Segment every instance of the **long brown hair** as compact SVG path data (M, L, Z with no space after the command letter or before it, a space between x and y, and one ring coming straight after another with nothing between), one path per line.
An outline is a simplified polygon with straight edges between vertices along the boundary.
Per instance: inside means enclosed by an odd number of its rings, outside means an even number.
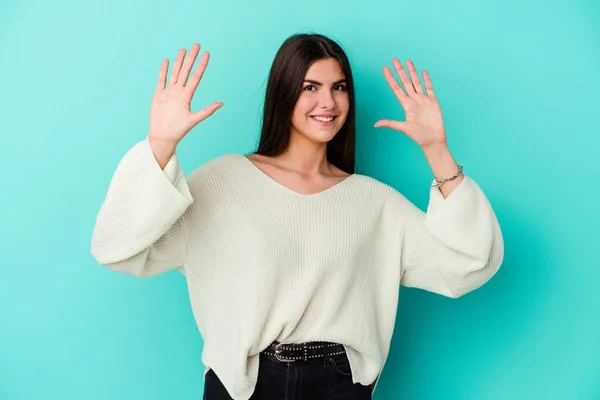
M272 64L268 80L265 97L260 141L256 154L267 156L278 156L289 146L292 114L301 91L306 73L309 68L315 61L332 57L338 61L346 79L347 91L349 98L349 108L347 117L341 129L327 145L327 158L330 163L350 174L355 173L355 93L350 63L343 49L334 41L320 34L296 34L286 39L279 49Z

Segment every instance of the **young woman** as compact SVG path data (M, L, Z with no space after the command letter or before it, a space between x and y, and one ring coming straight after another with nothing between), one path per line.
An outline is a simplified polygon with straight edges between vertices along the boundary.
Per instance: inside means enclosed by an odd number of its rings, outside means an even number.
M174 150L183 137L196 125L224 105L217 102L198 112L190 111L190 102L208 64L209 54L205 52L191 77L190 72L201 47L195 43L184 62L185 50L179 51L167 86L168 59L162 63L152 104L148 136L130 149L119 164L97 218L92 240L92 253L100 264L123 273L147 278L177 268L186 276L192 309L204 342L202 360L205 365L205 399L369 399L387 358L396 315L399 286L416 287L454 298L479 288L495 274L503 259L503 237L495 214L483 191L455 162L448 148L441 111L428 74L423 71L424 90L414 65L408 61L408 75L397 59L392 60L402 87L386 66L383 72L406 114L406 122L382 120L375 124L402 131L420 146L436 178L432 182L427 213L420 210L396 190L374 179L354 172L355 130L354 84L348 59L338 44L322 35L302 34L289 37L278 51L270 71L259 148L252 154L227 154L207 162L185 178Z

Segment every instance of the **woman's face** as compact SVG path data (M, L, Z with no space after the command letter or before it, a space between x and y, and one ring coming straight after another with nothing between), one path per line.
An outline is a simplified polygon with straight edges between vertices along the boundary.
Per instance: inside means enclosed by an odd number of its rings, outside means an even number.
M291 130L292 135L302 135L313 141L322 143L330 141L342 127L347 117L349 106L349 99L345 77L338 61L332 58L328 58L316 61L310 66L306 74L301 93L296 104L292 115Z

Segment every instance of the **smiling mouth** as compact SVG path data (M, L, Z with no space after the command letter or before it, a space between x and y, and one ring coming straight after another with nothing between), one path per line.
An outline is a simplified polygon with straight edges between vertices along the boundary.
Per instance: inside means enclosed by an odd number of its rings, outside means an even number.
M323 122L331 122L337 118L337 116L324 117L316 116L312 116L310 117L316 120L316 121Z

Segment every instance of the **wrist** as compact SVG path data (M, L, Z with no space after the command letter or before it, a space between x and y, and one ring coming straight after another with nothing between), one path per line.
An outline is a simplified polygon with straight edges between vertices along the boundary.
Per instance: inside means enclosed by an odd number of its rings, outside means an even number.
M168 148L175 149L178 143L174 141L161 138L162 137L152 135L152 133L149 133L147 139L151 144L158 147L159 146L164 148Z
M161 169L165 169L164 168L172 156L175 152L176 146L178 144L169 141L165 141L161 139L153 138L149 136L148 141L153 154L155 158Z
M447 142L442 142L444 143L438 143L420 147L425 155L433 155L445 153L449 152L449 148Z

